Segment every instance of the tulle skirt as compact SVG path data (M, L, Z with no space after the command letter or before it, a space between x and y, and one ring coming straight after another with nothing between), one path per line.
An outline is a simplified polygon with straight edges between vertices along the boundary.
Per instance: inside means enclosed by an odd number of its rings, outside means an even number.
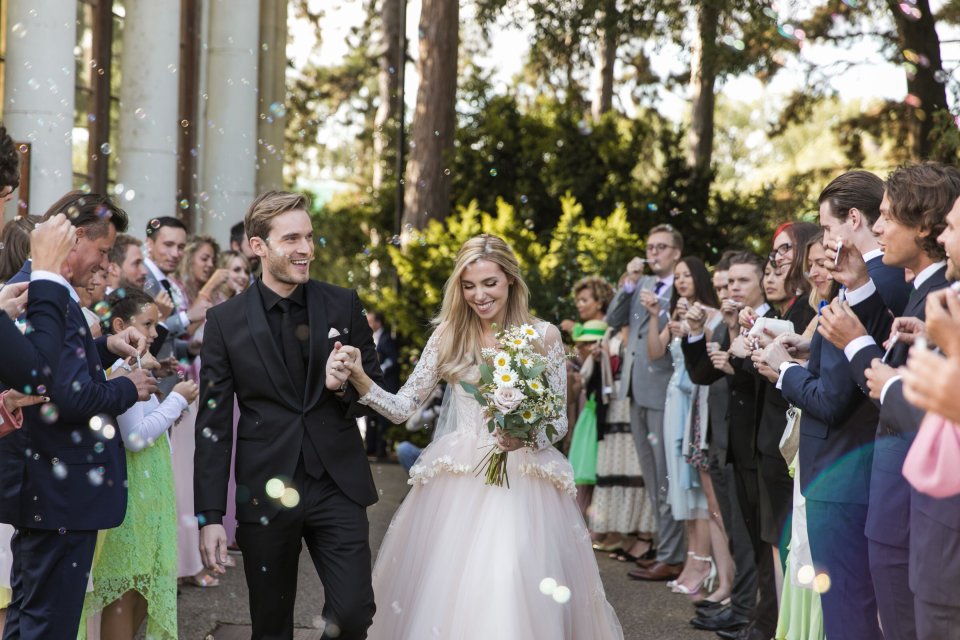
M393 518L379 553L372 578L378 609L368 638L404 640L439 638L446 640L496 639L606 640L624 637L615 613L606 599L587 530L575 502L572 469L564 457L552 446L538 453L525 449L508 454L509 487L485 486L483 477L475 477L474 468L489 448L490 438L460 431L445 435L426 449L411 470L412 489Z

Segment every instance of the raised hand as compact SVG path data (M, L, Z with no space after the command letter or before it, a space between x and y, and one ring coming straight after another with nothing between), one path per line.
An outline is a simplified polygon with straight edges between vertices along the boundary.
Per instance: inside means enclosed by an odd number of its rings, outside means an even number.
M719 345L716 343L708 343L708 351L711 362L714 368L721 371L726 374L730 375L734 374L734 370L730 362L730 352L718 349ZM710 345L715 345L712 349Z
M702 333L707 317L707 313L698 301L688 308L684 317L689 329L690 334L696 335Z
M653 291L645 290L640 292L640 302L650 315L659 315L660 309L659 304L659 300Z
M824 246L826 259L823 266L830 272L833 279L851 290L858 289L867 283L870 279L865 262L861 253L851 242L845 243L838 247L838 241L825 241Z
M748 330L753 327L754 324L759 316L751 306L745 306L739 311L738 318L738 322L741 327Z
M634 284L638 282L642 274L644 265L644 260L638 257L634 257L627 265L623 277L624 278Z
M720 310L724 324L732 331L738 327L739 319L739 313L743 305L740 303L730 298L727 298L722 301Z
M836 299L821 310L821 316L817 331L826 339L841 350L854 339L858 337L867 335L867 331L848 304Z
M229 269L219 268L218 267L210 277L199 293L199 297L211 298L218 288L229 281L231 275Z
M194 403L199 393L199 388L197 383L192 380L183 380L175 385L171 391L176 392L184 397L188 404Z
M64 261L76 244L76 231L66 215L61 213L37 225L31 233L31 246L32 270L43 271L48 271L59 274Z
M16 283L8 284L0 288L0 311L4 312L12 319L18 318L25 310L28 299L28 292L29 282Z
M140 331L133 327L129 327L121 331L108 337L107 340L107 347L110 352L123 358L133 357L134 359L139 354L144 352L146 348L146 339Z

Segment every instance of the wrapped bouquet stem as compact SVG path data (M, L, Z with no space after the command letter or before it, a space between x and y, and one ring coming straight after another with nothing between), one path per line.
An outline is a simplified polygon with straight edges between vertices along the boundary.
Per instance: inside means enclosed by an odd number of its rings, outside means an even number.
M531 325L522 325L497 332L497 348L482 350L484 360L480 365L480 379L477 384L461 381L461 385L484 409L487 420L486 426L491 434L497 432L520 440L533 447L542 431L550 441L557 435L554 423L564 410L564 398L548 385L546 377L547 359L544 353L542 339ZM477 475L484 474L486 485L509 486L507 467L508 452L494 445L476 466Z

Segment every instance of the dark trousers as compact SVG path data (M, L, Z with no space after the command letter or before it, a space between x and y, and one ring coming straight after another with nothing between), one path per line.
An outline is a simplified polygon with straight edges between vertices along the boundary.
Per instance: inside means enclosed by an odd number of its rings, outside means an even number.
M736 489L736 482L732 465L720 463L717 457L711 456L709 471L725 528L729 541L730 551L734 561L736 570L731 597L731 607L739 614L748 616L757 604L757 579L753 548L740 507ZM725 454L717 456L724 458Z
M909 587L909 549L885 544L869 539L869 563L884 640L917 640L917 629L913 594Z
M920 640L960 640L960 607L926 602L916 598L914 604L916 615L916 637ZM885 639L888 637L884 628Z
M11 545L13 562L11 574L12 599L7 611L6 625L3 640L32 639L76 640L88 580L96 543L97 531L71 531L63 532L33 529L18 529L14 534Z
M369 526L365 508L347 498L327 474L317 480L304 474L301 462L295 475L294 485L300 492L300 502L293 508L283 510L267 524L241 522L238 527L237 541L243 553L245 574L248 587L254 639L287 640L293 638L293 620L300 552L305 541L324 588L325 602L322 613L327 623L323 638L339 638L343 640L363 640L376 612L371 581L371 553L369 545Z
M793 505L793 479L782 456L769 456L761 453L759 457L761 513L761 536L769 545L778 547L781 570L786 574L786 561L791 533L790 525Z
M759 482L759 474L757 468L747 469L741 468L735 465L734 469L737 491L737 495L752 548L755 566L758 595L757 602L750 615L750 624L759 631L772 636L776 629L778 614L778 605L773 558L770 545L762 540L761 532Z
M830 589L821 594L825 634L829 638L842 638L846 640L874 640L882 637L878 624L877 601L871 576L867 539L864 533L868 505L830 502L807 499L805 505L811 554L817 573L825 572L830 577ZM907 577L903 577L903 588L908 589Z

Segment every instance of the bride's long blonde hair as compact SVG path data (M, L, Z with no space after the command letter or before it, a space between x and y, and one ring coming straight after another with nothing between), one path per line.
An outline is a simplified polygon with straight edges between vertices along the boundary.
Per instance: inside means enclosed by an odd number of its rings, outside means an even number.
M506 276L509 284L504 321L504 327L534 322L528 306L529 290L521 275L518 260L509 245L498 236L484 234L472 238L463 244L457 255L453 272L445 284L443 302L439 313L433 321L438 333L438 370L441 378L454 382L461 380L471 368L481 362L481 343L482 327L480 319L465 300L460 280L465 268L479 260L487 260L499 266Z

